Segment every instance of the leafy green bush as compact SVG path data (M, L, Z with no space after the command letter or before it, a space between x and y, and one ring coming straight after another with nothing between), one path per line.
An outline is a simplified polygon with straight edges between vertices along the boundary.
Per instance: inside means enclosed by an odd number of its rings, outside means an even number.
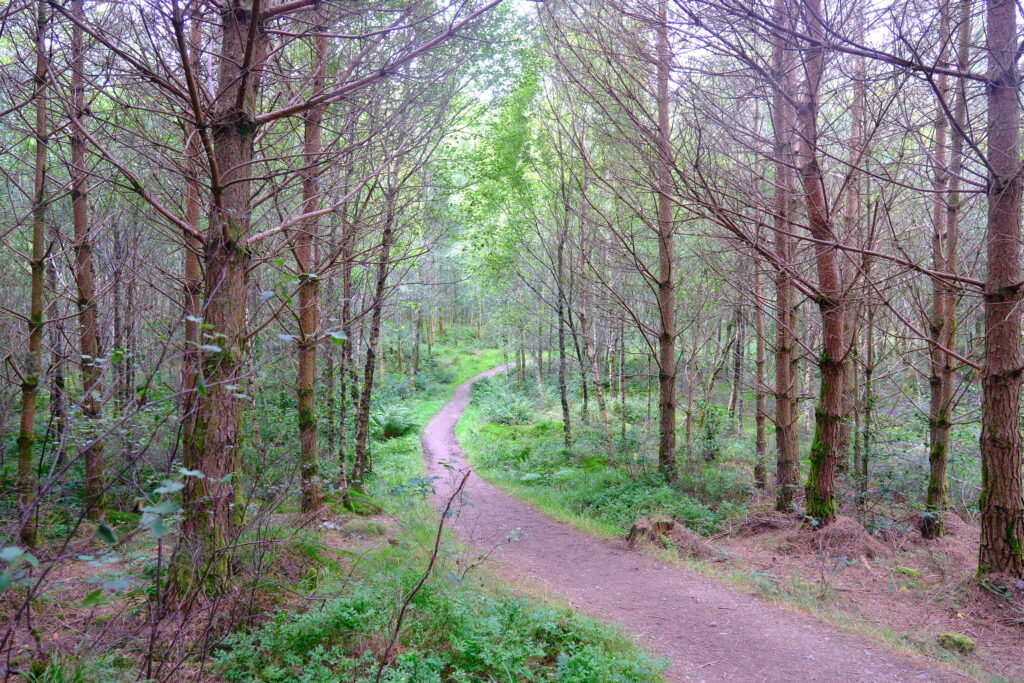
M723 445L722 440L725 431L727 420L727 411L723 406L711 403L697 402L697 448L702 459L706 462L714 461L718 456Z
M544 491L547 502L557 501L557 507L612 525L619 533L625 533L636 519L653 515L669 515L699 533L713 533L722 529L728 519L744 512L742 501L751 488L738 471L707 465L704 476L685 481L678 487L668 486L652 467L634 467L624 457L637 444L626 441L622 451L606 441L604 451L598 448L595 429L582 429L572 452L563 448L560 423L547 421L526 426L510 426L481 423L472 431L460 426L459 437L479 471L536 491ZM483 406L473 406L464 421L467 425L483 417ZM653 465L653 460L643 459L644 463Z
M751 478L747 471L731 468L721 463L703 465L693 470L686 468L679 475L679 487L697 498L706 505L717 507L725 503L741 503L750 499L754 492Z
M473 388L473 396L483 414L487 420L493 423L507 425L522 425L530 422L536 417L536 408L535 401L524 394L512 383L496 378L491 378L478 381Z
M381 440L393 439L404 436L410 432L415 426L408 410L398 405L388 405L378 409L371 415L370 420L374 436Z
M563 609L532 604L518 597L495 595L462 581L433 579L413 598L400 641L399 655L385 667L384 681L410 683L487 680L584 682L589 681L658 681L662 664L651 660L602 625ZM231 635L215 659L226 681L266 682L297 681L313 683L343 680L361 683L374 680L379 656L393 627L396 597L407 593L419 578L418 570L390 559L355 583L347 593L316 610L298 615L282 612L273 621L251 633Z

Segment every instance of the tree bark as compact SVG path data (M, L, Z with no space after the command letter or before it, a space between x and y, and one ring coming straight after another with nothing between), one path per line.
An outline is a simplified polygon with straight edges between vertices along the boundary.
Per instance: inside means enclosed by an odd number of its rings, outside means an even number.
M775 429L777 453L776 472L776 510L789 511L799 486L799 459L797 435L798 414L796 392L796 318L794 304L794 289L788 269L793 263L793 249L790 237L794 184L792 169L796 164L792 142L796 135L793 108L789 100L793 90L792 59L786 36L780 32L774 36L772 62L776 83L773 93L772 110L775 177L774 190L774 240L777 257L782 265L775 273L775 315L776 319L775 364ZM792 17L787 0L775 0L775 21L785 27L792 26Z
M754 313L755 353L755 460L754 477L757 488L763 490L767 488L766 436L765 384L764 319L761 303L761 267L759 262L755 261L754 266L754 298L755 302Z
M323 503L319 473L318 450L318 423L316 400L318 337L320 332L318 259L316 253L319 229L319 217L314 215L306 219L300 224L295 246L295 256L299 274L299 321L297 391L298 410L297 414L300 448L300 476L301 482L300 509L303 514L313 513L321 508ZM303 197L300 213L307 214L319 211L321 203L319 180L321 158L322 120L327 105L320 104L309 109L303 114L304 151L303 166L301 170ZM325 63L327 55L326 23L323 8L317 5L313 10L315 64L312 85L314 95L323 92L325 81Z
M731 389L728 410L733 429L738 435L742 430L743 405L742 386L742 374L746 343L745 334L745 319L742 303L738 303L734 311L733 334L733 361Z
M1019 575L1024 571L1024 502L1022 498L1021 467L1020 397L1022 382L1022 368L1020 328L1021 282L1020 243L1021 206L1019 77L1017 63L1017 9L1014 0L991 0L986 5L989 60L987 150L989 171L986 241L988 271L984 295L985 329L985 355L982 376L982 428L981 432L982 488L979 504L981 515L981 536L978 568L979 574L998 572Z
M659 324L658 350L659 390L659 435L658 456L659 470L667 482L674 482L678 475L675 459L676 439L676 414L675 391L676 368L675 349L675 306L673 230L671 195L671 175L672 153L671 149L670 104L668 85L672 58L669 45L666 0L660 0L655 34L657 56L656 93L658 124L658 144L656 160L658 247L657 300Z
M607 434L608 426L607 406L605 400L599 363L596 350L597 338L596 323L582 312L578 312L577 317L580 322L582 343L589 367L594 395L598 408L599 420L603 429Z
M955 343L955 318L956 298L953 284L939 278L933 278L932 309L928 322L931 344L929 348L929 479L924 512L921 518L921 533L924 538L937 538L944 534L944 513L948 505L946 473L954 396L954 360L946 349L952 350ZM933 210L932 266L935 270L955 273L958 266L959 178L963 139L954 129L948 169L946 165L947 130L949 126L946 113L940 101L935 122L935 167ZM960 2L957 54L958 67L965 68L969 55L971 18L969 0ZM951 29L952 0L943 0L940 9L940 63L948 63L948 39ZM953 112L956 130L962 130L966 117L966 99L962 85L957 87ZM938 97L947 102L951 90L948 75L940 73L937 78Z
M394 235L395 203L394 189L389 189L385 197L386 207L385 222L382 235L380 258L377 265L377 274L367 346L363 380L356 417L353 472L351 486L361 492L365 484L364 478L370 464L367 450L370 410L382 314L386 292L386 287L390 266L390 251Z
M563 280L564 264L564 235L559 235L556 250L556 274L555 278L558 338L558 384L563 426L563 442L566 449L570 449L572 445L572 428L567 389L566 370L565 325L565 297Z
M47 174L48 138L47 101L49 76L47 58L46 35L48 21L47 2L39 0L36 12L35 43L36 65L34 78L35 148L32 220L31 277L31 295L28 322L28 346L24 361L21 365L21 401L19 430L17 440L17 462L16 485L20 515L19 537L22 544L31 547L37 542L35 515L37 484L34 464L35 424L36 403L41 373L44 324L44 275L46 252Z
M420 342L421 312L418 302L414 307L413 312L412 331L411 350L409 364L409 390L414 391L416 387L416 378L419 369L420 355Z
M171 601L190 595L203 583L212 595L222 591L229 574L226 550L235 530L235 484L241 444L240 417L242 402L237 388L245 371L248 273L251 262L251 249L246 241L250 233L251 171L257 127L253 112L266 50L266 35L262 26L251 26L258 19L245 4L234 2L221 8L217 97L211 127L218 176L212 184L212 197L204 255L204 335L200 349L195 418L185 425L184 461L194 463L205 477L186 477L180 539L174 553L168 596ZM250 31L255 42L248 46Z
M79 22L84 22L84 0L73 0L72 13L77 20L72 29L71 92L71 192L75 245L79 346L83 389L81 409L88 425L85 435L86 443L82 450L85 468L84 504L86 518L95 521L101 520L104 502L103 445L96 425L102 418L102 370L98 336L94 270L89 220L84 128L86 114L84 72L85 48L84 35Z
M846 351L842 283L836 252L827 244L836 240L829 217L823 179L818 160L817 137L817 120L819 88L824 66L823 31L820 0L805 0L803 7L805 30L812 42L802 48L806 82L798 113L802 142L799 163L809 230L812 237L820 241L815 244L818 295L817 301L822 323L822 344L818 362L820 373L820 390L815 412L815 430L810 452L810 469L805 490L806 515L822 526L831 523L837 514L834 486L837 464L841 455Z
M186 435L193 433L198 380L202 290L203 283L200 257L203 250L202 240L186 232L183 236L184 244L183 269L183 291L184 345L181 358L180 377L182 433ZM200 230L201 210L199 176L200 170L199 157L201 153L200 143L195 126L189 125L186 130L186 162L185 221L196 230ZM190 34L189 57L194 72L198 70L201 33L201 24L194 18L190 23ZM197 451L183 446L183 464L186 469L196 470L200 465L195 459Z

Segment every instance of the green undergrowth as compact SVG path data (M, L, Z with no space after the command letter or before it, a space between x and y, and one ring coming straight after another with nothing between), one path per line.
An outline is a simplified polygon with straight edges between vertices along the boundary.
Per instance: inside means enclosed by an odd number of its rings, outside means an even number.
M373 537L354 559L350 556L317 575L316 600L306 612L282 611L254 630L232 634L218 650L214 662L225 681L279 682L376 681L380 659L388 647L400 608L426 572L435 538L438 516L427 500L431 483L424 478L419 440L423 425L446 403L454 386L500 362L497 351L451 351L437 361L448 365L443 382L410 393L404 401L383 391L386 406L401 406L402 418L413 426L402 435L390 438L379 432L371 443L375 469L367 493L392 521L383 540L380 524L369 531L352 520L341 525L341 533ZM494 681L634 682L659 681L664 664L647 656L619 631L566 609L514 594L484 569L474 568L468 550L445 533L435 565L426 583L410 600L397 641L391 650L379 680L391 683Z
M717 463L703 465L670 486L661 478L650 455L650 444L633 425L627 428L625 437L594 425L576 424L573 447L565 449L561 422L548 417L557 412L528 395L529 390L501 377L478 382L474 387L473 400L456 429L459 441L478 474L547 514L600 537L622 536L637 519L654 515L668 515L700 534L711 534L724 529L730 519L743 514L750 491L749 477L742 471Z
M379 680L391 682L416 683L476 681L563 681L568 682L659 681L662 664L645 656L624 636L600 623L560 607L543 604L512 594L492 579L478 572L466 573L466 550L447 537L431 577L409 603L399 640ZM391 638L399 607L423 576L433 543L436 515L423 503L407 507L400 517L401 531L390 541L367 554L351 574L336 574L337 589L323 591L336 595L322 605L303 613L283 612L253 632L232 635L215 659L226 681L362 682L375 680L380 655Z

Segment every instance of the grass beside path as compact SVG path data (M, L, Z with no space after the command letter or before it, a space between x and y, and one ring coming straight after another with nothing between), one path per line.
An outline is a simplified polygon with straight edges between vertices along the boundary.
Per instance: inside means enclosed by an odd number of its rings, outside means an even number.
M623 537L637 519L657 515L671 516L702 535L713 534L726 528L730 519L743 514L752 489L746 471L715 462L681 474L678 483L669 486L657 472L650 435L643 430L641 419L630 424L623 435L617 430L601 428L597 423L574 422L572 448L564 447L560 410L554 400L554 390L547 387L544 399L538 401L535 386L499 376L475 383L472 400L455 432L470 464L481 477L534 506L546 515L600 538Z
M375 680L377 661L393 631L398 608L419 581L430 558L438 516L427 500L419 438L425 423L447 402L454 386L500 362L500 353L489 349L470 350L435 347L434 377L423 377L423 388L400 401L404 416L415 426L401 437L373 441L375 472L370 492L387 510L377 524L354 524L350 515L337 519L342 530L352 529L352 549L333 553L329 548L313 555L334 555L321 562L314 594L324 599L306 612L280 611L271 621L250 632L231 635L215 660L225 681L300 681L312 683L342 680L364 683ZM480 570L464 575L469 551L446 533L433 575L411 601L397 646L380 679L387 683L440 683L470 681L593 683L613 681L644 683L660 681L663 664L648 657L620 631L561 607L516 594L499 580Z

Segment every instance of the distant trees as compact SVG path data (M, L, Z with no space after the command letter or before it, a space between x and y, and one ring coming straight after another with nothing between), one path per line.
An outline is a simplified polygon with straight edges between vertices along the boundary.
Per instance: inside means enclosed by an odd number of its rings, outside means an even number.
M35 542L35 519L50 488L84 464L83 514L102 524L109 492L158 439L156 433L116 458L109 445L128 436L150 412L170 409L163 392L169 390L180 413L169 449L149 462L157 471L182 472L180 537L171 564L168 605L184 604L201 587L214 596L231 573L228 552L246 524L246 426L243 418L257 374L251 350L267 326L281 326L295 346L300 508L316 512L324 494L317 444L324 409L318 402L317 349L325 343L342 345L342 406L361 394L355 423L359 468L369 464L366 442L377 340L395 282L409 273L400 263L420 257L433 234L417 246L398 231L413 221L425 195L407 181L420 173L466 105L454 101L466 86L465 68L489 49L476 40L506 20L490 18L499 1L452 5L424 0L393 10L325 2L173 2L158 10L144 3L128 2L100 10L79 0L66 5L36 4L31 12L8 12L29 35L36 68L31 89L11 94L5 114L6 145L27 134L35 149L28 263L27 336L13 365L23 393L18 448L19 535L26 546ZM47 360L63 364L64 356L45 348L46 311L58 311L46 299L67 296L62 241L48 237L48 224L71 223L76 342L82 380L68 392L76 406L57 429L73 446L73 459L42 469L37 409ZM353 410L326 423L344 451ZM146 286L141 298L110 303L109 292L132 293L140 277ZM332 293L336 276L343 282L339 299L322 302L325 279ZM366 349L367 374L355 381L356 353ZM10 124L28 110L36 113L31 129ZM291 250L296 266L289 278L278 255ZM178 369L173 389L163 386L168 365ZM116 267L109 270L104 259L117 240ZM148 248L156 261L123 250ZM377 273L373 287L362 277L367 266ZM142 307L155 315L137 330ZM297 316L295 328L281 319L290 310ZM68 160L57 178L53 158ZM127 379L136 367L147 373L141 380ZM21 251L18 231L6 238ZM55 213L66 196L70 211ZM104 409L116 392L117 410ZM119 215L116 229L107 215Z
M529 242L574 246L563 325L583 378L583 409L615 386L602 368L603 336L614 339L621 320L629 323L619 343L629 356L650 354L659 382L659 464L667 480L694 469L694 459L674 464L676 429L684 429L686 453L702 417L694 387L721 376L725 357L732 357L732 380L773 398L773 410L754 411L775 429L775 506L784 512L798 505L812 525L827 525L838 512L838 495L861 506L869 493L878 446L879 383L900 380L906 408L917 400L917 375L928 378L921 413L928 416L928 458L922 473L920 528L926 539L940 535L947 504L948 455L977 371L981 381L981 459L984 463L979 509L985 530L978 570L1018 572L1020 480L1018 407L1016 314L1010 316L1019 266L1014 239L1020 203L1009 161L1020 133L1010 134L1020 110L1016 64L1006 61L1008 10L996 2L981 10L967 1L906 8L906 22L897 24L852 5L781 0L755 3L641 0L615 3L566 2L539 9L544 51L553 63L534 130L557 131L559 162L536 163L533 172L559 205L546 210ZM740 305L754 292L755 316L722 315L723 294L711 295L718 307L688 309L691 290L709 291L711 283L688 281L706 271ZM817 394L806 486L799 494L798 401L807 405ZM741 275L737 263L751 257L756 275L771 273L775 283L770 304ZM689 393L679 420L669 416L674 392ZM985 299L984 329L969 301L982 293ZM989 246L984 260L963 256L983 241ZM985 219L972 199L986 194L990 208ZM980 25L988 36L984 50L977 49ZM758 427L754 440L757 454L766 436ZM987 75L976 70L982 53L989 65ZM524 144L524 158L544 157ZM749 368L749 345L759 359ZM754 479L764 479L759 458ZM731 402L743 400L733 386ZM579 218L561 221L559 211Z

